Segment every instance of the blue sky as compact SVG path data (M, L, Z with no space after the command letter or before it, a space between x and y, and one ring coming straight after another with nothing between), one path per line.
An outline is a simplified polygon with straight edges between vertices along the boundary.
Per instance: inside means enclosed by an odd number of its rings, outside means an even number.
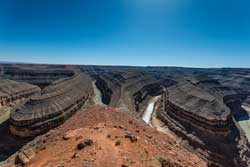
M41 63L84 64L131 65L191 66L196 67L250 67L250 0L21 0L0 0L0 61L28 62Z

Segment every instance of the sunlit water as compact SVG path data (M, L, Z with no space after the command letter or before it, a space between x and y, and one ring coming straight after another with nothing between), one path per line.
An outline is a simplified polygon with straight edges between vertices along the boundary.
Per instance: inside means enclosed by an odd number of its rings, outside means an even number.
M250 119L248 116L247 118L245 117L243 118L238 121L238 122L240 126L243 130L244 131L249 142L250 142ZM243 109L249 113L250 112L250 108L246 106L242 106Z
M160 96L155 96L157 97L153 97L152 100L151 99L146 110L143 115L142 119L148 124L150 123L151 117L154 110L154 107L156 102L159 97Z
M250 121L248 117L248 120L238 121L238 122L240 126L244 131L249 142L250 140Z

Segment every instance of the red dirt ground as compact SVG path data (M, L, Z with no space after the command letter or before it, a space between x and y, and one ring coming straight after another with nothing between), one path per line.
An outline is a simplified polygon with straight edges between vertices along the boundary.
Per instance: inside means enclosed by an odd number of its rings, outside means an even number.
M85 111L77 113L58 128L48 133L48 137L44 140L42 148L35 150L37 152L35 158L26 166L33 167L93 167L158 167L162 167L160 159L162 158L172 163L182 164L183 166L194 167L207 167L206 162L176 143L172 138L165 134L163 134L148 126L139 119L133 118L128 114L107 106L100 106L96 105L91 107ZM85 139L90 139L94 141L93 146L88 146L79 151L76 146ZM124 136L129 132L138 138L137 142L132 142ZM64 140L63 136L70 139ZM116 146L116 143L121 144Z

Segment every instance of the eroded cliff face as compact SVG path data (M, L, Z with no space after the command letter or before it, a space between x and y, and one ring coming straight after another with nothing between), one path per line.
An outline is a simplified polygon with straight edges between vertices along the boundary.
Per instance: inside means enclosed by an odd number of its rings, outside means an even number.
M65 78L57 81L42 90L41 94L33 97L24 105L11 114L10 119L11 124L10 127L12 134L19 136L25 137L34 136L40 134L49 130L61 124L78 110L82 107L82 106L87 100L89 96L92 92L92 84L91 80L87 75L83 74L75 74L73 77Z
M101 94L101 98L103 103L107 105L109 105L111 101L111 98L113 93L112 91L104 80L98 77L96 77L95 83L96 87L100 90Z
M40 92L40 88L36 86L27 83L21 82L17 82L12 80L4 79L0 79L0 124L6 121L8 118L11 111L12 110L19 105L25 102L25 100L29 98L31 96Z
M0 77L21 82L26 82L40 87L43 88L47 86L58 79L68 77L70 77L74 75L73 71L69 69L67 69L67 66L62 66L64 65L59 66L39 65L28 65L22 64L24 65L14 64L2 64L0 70Z
M90 75L95 81L97 88L101 91L102 99L103 103L115 107L117 107L123 110L131 113L137 115L142 115L151 97L160 95L163 91L163 87L167 87L176 84L176 81L169 79L158 79L157 77L146 72L142 68L120 67L119 69L113 68L98 67L94 66L95 67L83 67L82 70Z
M0 102L1 106L9 105L7 104L10 103L22 98L25 98L31 95L40 91L40 89L36 86L22 82L16 82L11 80L5 79L0 79Z
M17 82L12 80L6 79L2 79L1 77L0 82L0 161L4 160L5 159L10 155L14 153L19 149L21 145L25 144L26 140L27 139L20 139L16 140L14 136L11 136L8 129L9 123L9 117L10 113L27 101L30 97L36 94L39 94L41 90L37 86L22 82Z
M33 88L29 95L29 89L20 92L14 93L13 99L21 97L24 95L25 103L11 114L10 125L10 129L13 134L24 137L31 136L37 136L63 123L83 106L86 106L86 102L92 99L93 90L92 85L94 82L96 87L100 91L102 103L118 108L122 111L129 112L134 118L140 118L148 105L149 102L152 97L161 96L160 100L157 101L155 115L177 136L183 139L183 145L204 158L213 165L231 167L235 166L240 167L248 166L250 161L249 144L243 131L235 120L243 116L249 117L249 113L241 108L243 101L245 106L250 105L249 101L246 97L250 97L249 89L250 79L250 70L244 69L200 69L169 67L127 67L105 66L76 66L24 65L3 65L0 71L2 77L17 80L10 82L22 81L35 84L39 86L41 90L36 86L28 84L27 88ZM6 88L0 84L0 90L5 90Z
M161 100L159 101L159 105L157 113L157 117L167 125L178 136L187 141L189 146L195 151L209 160L221 166L242 166L240 167L248 166L250 162L249 159L250 152L249 147L249 143L237 124L234 117L238 104L237 95L231 94L222 90L229 90L227 89L219 89L219 83L214 84L217 86L211 86L215 82L208 82L210 86L205 86L206 90L202 89L201 83L198 82L194 84L189 82L182 82L177 85L168 89L162 96ZM231 108L230 106L235 106L235 108Z

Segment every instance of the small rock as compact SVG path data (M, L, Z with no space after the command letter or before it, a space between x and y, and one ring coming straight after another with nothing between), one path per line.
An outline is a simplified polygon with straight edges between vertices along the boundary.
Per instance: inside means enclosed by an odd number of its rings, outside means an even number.
M159 159L161 166L162 167L168 167L173 164L168 160L161 158Z
M127 133L125 136L125 138L129 138L132 143L134 142L138 142L136 141L138 140L136 136L131 134L132 133Z
M121 129L127 130L127 128L125 126L121 125L117 126Z
M83 142L88 146L94 145L93 144L93 140L89 139L85 139Z
M150 140L152 137L152 136L148 134L146 134L146 138L147 136Z
M35 153L32 149L28 149L23 151L19 153L18 153L15 159L15 164L19 164L24 165L28 164L31 160L32 159L35 157Z
M86 147L85 143L82 142L77 145L78 150L80 150Z
M73 158L79 158L81 156L77 153L74 153L72 157Z
M63 139L66 140L71 139L69 138L74 137L67 134L69 133L65 133L63 136Z
M77 135L76 140L83 139L83 137L82 136L78 136Z
M161 167L185 167L185 166L176 162L172 162L169 160L165 160L167 159L160 158L159 160L161 164Z
M15 164L20 164L24 165L28 163L30 161L23 152L19 152L21 153L18 153L15 160Z
M122 164L121 167L128 167L130 166L126 165Z
M90 152L90 155L94 156L95 154L96 156L96 152Z
M46 146L42 145L44 146L42 146L39 148L37 149L41 150L45 150L46 148Z
M85 139L77 145L78 150L80 150L86 147L86 146L90 146L93 145L93 140L89 139Z

